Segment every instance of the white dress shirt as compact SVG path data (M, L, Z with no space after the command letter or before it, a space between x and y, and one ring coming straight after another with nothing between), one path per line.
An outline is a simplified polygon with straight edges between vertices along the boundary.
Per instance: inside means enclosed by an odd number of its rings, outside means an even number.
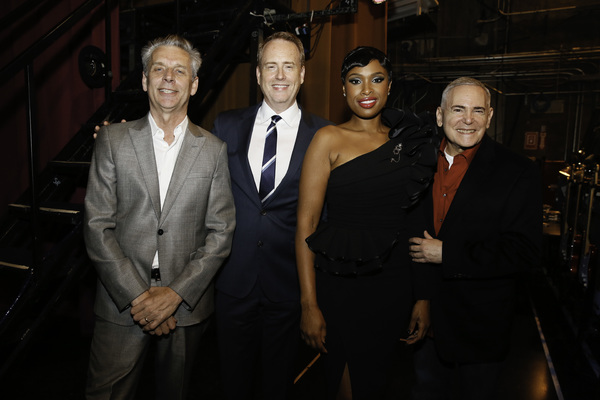
M248 152L248 159L257 189L259 191L260 184L262 164L267 129L271 122L272 115L278 115L282 118L277 124L277 144L275 182L275 189L287 173L296 139L301 118L301 112L296 102L289 108L282 113L276 114L263 100L263 102L257 113L250 141Z
M173 172L188 124L188 120L187 115L184 119L174 130L174 141L169 145L164 139L165 132L158 127L150 112L148 115L151 128L154 152L158 175L160 196L160 205L162 210L164 202L170 183ZM158 257L158 250L154 258L152 268L159 268Z

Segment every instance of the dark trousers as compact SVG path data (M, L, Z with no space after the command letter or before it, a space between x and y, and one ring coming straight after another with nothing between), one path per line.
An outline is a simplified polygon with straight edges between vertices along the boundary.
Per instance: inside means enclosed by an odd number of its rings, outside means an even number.
M258 283L247 297L239 299L217 291L216 300L216 316L218 340L223 388L227 399L234 400L252 399L258 389L261 391L260 399L269 400L283 400L289 397L290 390L293 384L294 364L300 337L299 323L300 319L300 308L299 301L273 302L267 299Z
M492 400L496 398L497 382L503 363L499 362L489 363L458 364L448 363L441 360L436 352L434 339L427 338L415 347L413 358L416 378L416 383L412 393L412 400L448 400L452 399L469 400Z

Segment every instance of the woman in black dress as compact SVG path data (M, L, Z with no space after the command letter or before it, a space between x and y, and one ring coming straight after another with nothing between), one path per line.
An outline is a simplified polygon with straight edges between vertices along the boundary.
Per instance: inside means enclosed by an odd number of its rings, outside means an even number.
M423 231L422 215L418 210L417 200L432 178L437 152L434 124L425 121L411 113L385 107L391 86L391 64L383 52L371 47L360 47L347 54L342 67L343 94L353 114L350 120L340 125L324 127L317 132L305 156L300 186L296 248L301 290L302 317L301 326L304 340L325 355L329 398L373 400L384 396L395 347L401 339L410 344L423 338L429 326L429 313L427 267L413 265L408 255L408 238Z

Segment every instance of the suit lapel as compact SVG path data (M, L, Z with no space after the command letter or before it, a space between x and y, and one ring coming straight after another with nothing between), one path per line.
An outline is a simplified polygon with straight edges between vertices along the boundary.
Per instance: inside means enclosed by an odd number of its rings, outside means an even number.
M466 173L462 180L446 216L443 224L440 230L440 237L447 228L453 224L457 217L465 212L469 212L464 208L469 206L471 196L479 191L479 187L485 184L490 179L489 175L493 167L493 150L489 142L490 138L485 135L482 143Z
M190 121L183 139L179 153L173 172L165 199L160 220L161 223L167 216L184 184L187 177L197 159L206 139L200 133L196 126ZM192 130L196 131L194 135Z
M306 151L312 139L314 128L309 126L306 122L303 114L299 127L294 148L287 173L281 183L282 184L287 184L294 177L301 167Z
M158 176L153 146L152 139L151 128L147 118L141 118L140 123L129 129L129 132L141 171L157 218L160 218L161 212Z
M248 150L256 116L259 106L255 106L246 110L240 117L240 120L238 125L239 133L235 144L228 142L230 158L229 162L232 179L236 177L235 183L240 189L246 193L248 199L250 199L258 205L261 204L254 178L250 166L248 158ZM232 148L232 144L237 147Z

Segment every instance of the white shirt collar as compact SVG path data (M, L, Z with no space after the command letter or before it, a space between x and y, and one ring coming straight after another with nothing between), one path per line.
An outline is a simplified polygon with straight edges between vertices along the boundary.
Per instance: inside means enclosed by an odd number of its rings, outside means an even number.
M164 137L164 130L159 127L158 126L155 121L151 114L152 113L148 113L149 122L151 127L152 135L156 140L156 138L163 139ZM171 145L175 144L182 135L180 134L187 130L188 123L189 119L188 119L187 114L180 124L178 124L174 130L174 140Z
M258 111L256 116L257 122L263 124L270 120L273 115L279 115L285 123L289 126L294 126L295 122L300 118L301 114L300 109L296 101L295 101L293 105L281 113L277 113L271 109L264 100Z

